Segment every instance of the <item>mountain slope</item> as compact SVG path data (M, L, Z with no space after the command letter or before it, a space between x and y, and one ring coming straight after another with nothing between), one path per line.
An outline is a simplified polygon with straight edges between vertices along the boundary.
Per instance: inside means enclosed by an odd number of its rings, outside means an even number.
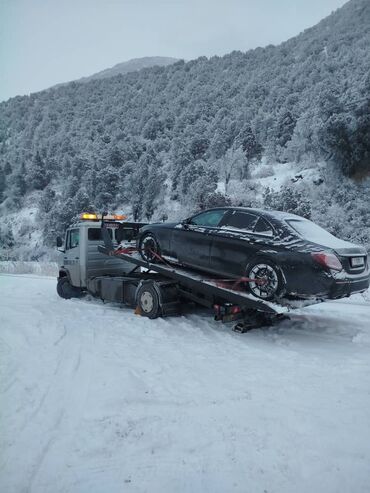
M353 0L312 28L276 47L258 48L245 53L235 52L223 57L201 58L186 63L181 61L166 67L145 68L139 71L81 83L76 82L26 97L14 98L0 105L0 191L3 201L1 208L3 215L24 203L23 194L34 193L39 203L41 222L45 227L43 237L48 240L51 231L61 231L75 213L86 207L109 208L125 205L135 219L143 218L149 220L177 210L179 216L192 209L227 202L296 209L296 203L310 204L311 216L336 233L370 244L370 234L362 228L368 219L369 206L348 225L349 215L343 205L349 203L349 211L357 210L368 197L368 181L354 183L342 175L362 180L370 173L370 49L370 1ZM283 193L273 196L249 178L260 165L262 156L265 163L277 163L271 173L279 173L279 163L296 162L297 171L323 161L332 163L334 168L325 165L309 185L287 181L296 201L288 201ZM332 210L330 218L317 212Z
M140 70L144 68L149 68L155 66L167 66L172 64L178 61L178 59L169 57L144 57L140 58L132 59L131 60L117 64L110 68L101 71L90 76L79 79L78 82L84 82L95 79L99 79L111 77L116 75L123 74Z

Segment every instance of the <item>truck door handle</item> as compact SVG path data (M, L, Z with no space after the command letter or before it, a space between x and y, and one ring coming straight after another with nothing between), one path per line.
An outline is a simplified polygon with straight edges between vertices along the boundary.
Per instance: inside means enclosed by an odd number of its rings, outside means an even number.
M79 257L75 257L75 259L79 259Z

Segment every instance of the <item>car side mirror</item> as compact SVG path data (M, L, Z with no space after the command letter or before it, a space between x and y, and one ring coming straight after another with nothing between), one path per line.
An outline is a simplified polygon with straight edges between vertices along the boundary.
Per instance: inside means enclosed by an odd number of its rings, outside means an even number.
M63 241L61 237L59 236L57 236L56 240L56 244L57 248L59 248L63 246Z
M185 219L181 221L181 225L182 225L184 229L188 229L190 220L189 219L188 217L187 219Z

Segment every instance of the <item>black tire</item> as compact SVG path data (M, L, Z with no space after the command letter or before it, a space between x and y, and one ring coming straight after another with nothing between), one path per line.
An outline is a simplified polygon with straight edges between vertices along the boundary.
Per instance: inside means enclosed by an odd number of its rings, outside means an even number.
M152 283L144 283L139 289L137 293L137 305L140 309L142 315L152 319L158 318L161 315L161 311L159 294L157 290Z
M59 296L65 299L68 299L81 297L82 293L80 289L75 287L71 285L67 277L63 277L58 279L57 286L57 292Z
M141 256L146 262L153 263L157 263L161 260L157 257L161 255L159 244L155 236L151 233L146 233L140 238L139 247L139 252Z
M281 268L269 259L260 257L261 258L256 258L251 261L246 270L246 277L258 279L267 277L268 281L266 285L258 285L257 283L247 282L248 290L255 296L260 299L268 301L274 300L282 297L285 291L285 279Z

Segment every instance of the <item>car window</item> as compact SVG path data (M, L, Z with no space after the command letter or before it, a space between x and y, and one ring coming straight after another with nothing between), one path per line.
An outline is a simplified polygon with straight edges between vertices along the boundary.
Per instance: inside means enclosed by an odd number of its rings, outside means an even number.
M79 244L79 229L71 229L69 235L69 248L74 248L78 246Z
M88 231L88 240L91 241L102 241L102 232L100 227L98 228L89 228ZM113 232L111 228L107 228L110 237L112 240L113 234Z
M225 228L243 230L252 232L254 229L259 219L259 217L253 214L241 211L233 211L226 219L223 225Z
M273 231L271 226L269 224L264 218L260 217L257 222L254 229L254 232L259 234L263 234L267 236L271 236L273 235Z
M221 220L225 213L225 210L211 210L213 211L208 211L197 215L190 219L189 224L202 226L215 227L219 224Z

